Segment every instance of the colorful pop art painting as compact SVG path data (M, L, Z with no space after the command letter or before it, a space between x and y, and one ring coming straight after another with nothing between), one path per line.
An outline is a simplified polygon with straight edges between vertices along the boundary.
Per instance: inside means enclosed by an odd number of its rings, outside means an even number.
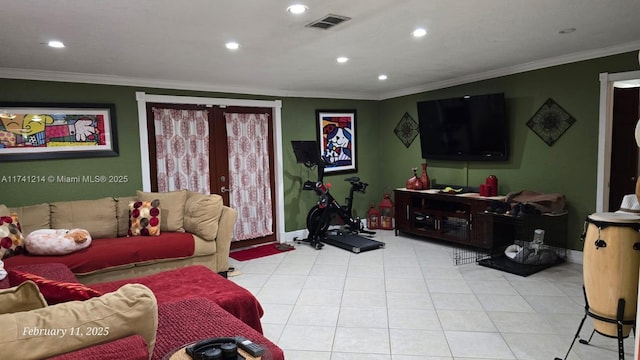
M340 172L353 172L357 171L356 142L356 110L317 110L318 130L318 143L320 147L320 154L325 163L325 173Z
M115 135L115 107L111 104L52 104L30 103L0 103L0 160L20 160L85 157L108 156L118 156L117 145Z

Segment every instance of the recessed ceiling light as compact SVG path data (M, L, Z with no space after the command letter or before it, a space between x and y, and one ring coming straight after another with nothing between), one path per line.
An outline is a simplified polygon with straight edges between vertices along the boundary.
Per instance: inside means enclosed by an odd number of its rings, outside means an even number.
M236 42L229 42L225 44L226 48L231 50L235 50L239 48L239 44Z
M339 63L346 63L349 59L346 57L339 57L335 60Z
M559 34L568 34L576 31L576 28L566 28L561 30L560 29Z
M378 79L381 80L387 80L388 77L386 76L388 75L382 74L378 76Z
M55 48L63 48L66 46L61 41L53 40L48 42L48 46Z
M426 35L427 34L427 30L423 28L416 28L412 33L413 36L416 37L422 37Z
M289 6L287 9L288 12L292 14L301 14L307 11L308 9L308 7L304 5L300 4L296 4Z

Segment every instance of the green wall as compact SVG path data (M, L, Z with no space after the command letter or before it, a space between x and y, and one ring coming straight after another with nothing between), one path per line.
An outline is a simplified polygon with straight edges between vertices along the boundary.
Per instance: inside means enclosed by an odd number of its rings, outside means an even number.
M381 161L383 165L383 183L400 187L412 174L410 169L421 164L420 143L418 137L408 149L396 138L393 129L406 111L418 121L416 102L425 100L488 93L501 92L505 94L511 137L511 152L509 162L462 162L428 161L428 175L439 183L474 186L483 183L488 175L495 174L499 182L499 193L504 194L515 191L526 190L548 193L560 193L566 195L569 214L568 248L582 250L582 244L579 239L586 216L595 212L596 200L597 149L599 113L599 74L638 70L637 52L623 54L558 66L387 100L381 102L381 112L384 122L381 126L382 138ZM552 98L577 120L552 147L548 146L525 124L548 98Z
M637 52L622 54L466 84L439 90L379 101L284 97L143 88L137 87L0 79L0 101L112 103L116 105L119 157L52 160L15 161L0 163L0 176L26 175L63 176L107 175L127 175L127 183L97 184L25 183L3 182L0 203L13 206L55 201L130 195L142 187L136 93L140 91L155 95L194 96L266 100L282 99L282 128L285 205L285 231L304 230L307 210L318 200L313 192L301 190L302 182L308 179L315 180L316 173L295 162L290 140L312 140L316 138L315 109L356 109L358 173L331 175L325 179L333 184L332 193L342 203L349 186L343 179L356 174L370 184L366 194L355 194L355 210L357 215L364 217L370 203L378 204L384 194L404 185L413 167L418 167L422 162L418 137L407 149L392 132L405 111L417 120L416 102L429 99L497 92L505 92L510 123L511 152L510 161L497 163L428 161L428 174L439 183L478 186L490 173L498 176L500 193L524 190L561 193L567 196L569 212L569 248L583 249L579 239L585 217L595 211L599 96L599 73L638 70ZM550 148L524 125L549 96L575 117L576 123Z
M116 108L117 134L120 156L77 159L16 161L0 162L0 183L3 189L0 201L8 206L18 206L47 202L131 195L142 187L137 104L134 94L139 91L157 95L192 96L264 100L274 100L278 98L256 95L158 89L88 84L0 79L0 102L97 103L114 103ZM377 110L380 104L376 101L294 98L284 98L282 109L283 154L285 201L285 231L293 231L305 228L306 213L317 201L316 193L301 190L302 184L306 179L316 180L316 172L309 173L304 166L297 164L290 144L291 140L316 140L315 109L357 109L356 123L358 134L358 173L348 174L326 176L326 180L333 183L333 193L341 203L349 190L342 178L354 175L359 176L371 185L367 194L357 193L354 210L363 217L371 201L378 202L382 197L379 179L379 154L377 144L379 140ZM65 176L122 175L128 178L127 183L27 183L18 177L23 176Z
M379 117L379 102L373 101L295 98L285 98L282 104L282 117L284 182L286 222L285 227L286 231L292 231L306 228L306 215L310 208L316 204L318 198L314 191L302 191L302 184L308 179L313 181L317 180L317 168L310 170L303 165L297 163L290 144L290 140L315 140L316 136L315 109L356 109L356 139L357 173L326 175L324 181L332 184L331 191L340 204L345 204L344 199L348 194L350 184L343 179L353 176L359 176L363 182L370 184L365 194L359 193L354 194L354 211L357 216L366 217L366 212L371 202L378 204L382 198L382 189L379 145L380 135L378 124L383 120Z
M137 104L135 98L135 88L98 85L0 79L0 101L6 102L87 103L112 103L116 105L117 134L120 157L113 157L74 159L18 161L4 162L0 165L0 182L5 175L19 176L23 175L58 176L126 175L129 180L125 183L100 184L64 183L46 183L5 182L1 183L3 190L0 203L4 203L8 206L15 206L63 200L90 199L111 196L131 195L142 186L137 113Z

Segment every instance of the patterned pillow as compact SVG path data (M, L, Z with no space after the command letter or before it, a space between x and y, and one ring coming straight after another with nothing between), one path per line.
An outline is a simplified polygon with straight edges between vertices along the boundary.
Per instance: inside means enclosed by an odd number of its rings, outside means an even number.
M23 253L23 237L17 215L14 213L8 216L0 216L0 259Z
M38 287L43 296L49 305L78 300L80 301L104 295L103 293L79 283L65 282L50 280L34 274L16 270L8 270L8 276L11 286L17 286L28 280L33 281Z
M128 236L136 236L140 235L145 236L156 236L160 235L160 200L156 199L152 201L133 201L129 203L129 211L130 215Z

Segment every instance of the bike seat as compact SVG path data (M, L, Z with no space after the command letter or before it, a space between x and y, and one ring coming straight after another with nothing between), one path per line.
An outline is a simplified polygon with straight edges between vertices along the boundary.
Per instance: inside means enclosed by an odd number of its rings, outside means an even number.
M348 177L350 178L346 178L345 181L347 181L351 183L355 182L359 182L360 180L360 178L358 177Z

